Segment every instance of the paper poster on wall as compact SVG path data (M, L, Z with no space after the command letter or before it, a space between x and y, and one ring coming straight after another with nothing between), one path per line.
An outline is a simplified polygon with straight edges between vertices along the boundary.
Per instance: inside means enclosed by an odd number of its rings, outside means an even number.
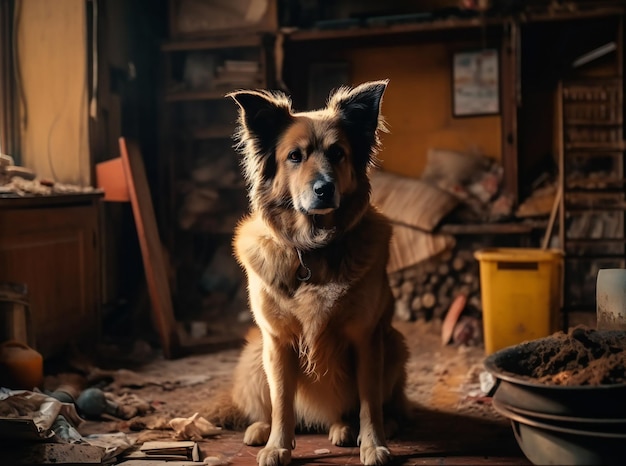
M499 74L498 53L496 49L482 49L484 50L457 53L453 54L453 96L452 101L454 117L486 115L498 114L500 110L499 93Z

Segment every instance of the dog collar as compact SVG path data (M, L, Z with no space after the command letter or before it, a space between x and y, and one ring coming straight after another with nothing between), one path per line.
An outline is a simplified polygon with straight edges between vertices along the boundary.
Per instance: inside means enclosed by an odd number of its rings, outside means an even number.
M303 276L300 272L300 267L298 270L296 276L298 280L303 282L307 281L311 278L312 274L311 269L307 267L303 260L301 250L300 250L296 248L296 250L299 260L301 267L305 270L305 274Z

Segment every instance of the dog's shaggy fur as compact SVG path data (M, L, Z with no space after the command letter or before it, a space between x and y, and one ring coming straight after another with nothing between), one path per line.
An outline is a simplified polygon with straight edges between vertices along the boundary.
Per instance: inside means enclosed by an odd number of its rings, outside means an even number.
M256 458L260 465L284 465L290 463L296 426L326 428L334 445L353 445L357 439L353 429L357 428L361 462L370 465L388 464L391 456L385 441L383 410L388 421L402 415L408 409L404 390L407 349L401 334L392 327L393 301L385 270L391 231L388 221L370 205L369 171L379 147L378 133L383 127L380 108L387 81L378 81L336 91L322 110L295 114L286 95L264 91L239 91L229 95L239 104L240 124L237 140L249 192L251 212L237 227L234 243L235 255L247 272L250 306L259 331L253 333L243 351L234 377L233 402L250 423L243 440L248 445L265 445Z

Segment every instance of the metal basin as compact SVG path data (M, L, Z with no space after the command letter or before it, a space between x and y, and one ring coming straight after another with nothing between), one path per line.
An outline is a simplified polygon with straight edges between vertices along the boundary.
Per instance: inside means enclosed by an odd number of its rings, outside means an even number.
M517 413L494 400L493 405L498 412L511 420L511 424L518 444L527 458L535 465L603 465L612 466L623 465L626 457L626 433L624 429L624 424L609 424L588 422L580 423L573 421L557 422L541 421L531 416L525 416Z
M549 385L512 372L516 362L526 357L550 337L546 337L503 349L487 357L484 362L485 369L496 378L498 384L493 400L509 406L537 413L572 417L614 419L626 419L626 383L591 386L587 385L573 386ZM617 332L606 332L614 336Z

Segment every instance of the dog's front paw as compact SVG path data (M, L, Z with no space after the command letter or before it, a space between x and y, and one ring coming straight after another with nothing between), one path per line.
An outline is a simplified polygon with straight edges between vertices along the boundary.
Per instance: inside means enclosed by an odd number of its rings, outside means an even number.
M349 446L354 446L354 436L351 427L347 424L338 422L331 425L329 431L329 439L331 443L335 445L344 447Z
M264 447L257 455L257 461L260 466L283 466L288 465L291 461L291 450L283 448L271 447Z
M271 428L269 423L260 421L252 424L246 429L244 436L244 444L253 446L264 445L266 444L269 438Z
M388 448L384 446L360 446L360 458L361 462L365 465L384 465L390 462L391 458L391 454Z

